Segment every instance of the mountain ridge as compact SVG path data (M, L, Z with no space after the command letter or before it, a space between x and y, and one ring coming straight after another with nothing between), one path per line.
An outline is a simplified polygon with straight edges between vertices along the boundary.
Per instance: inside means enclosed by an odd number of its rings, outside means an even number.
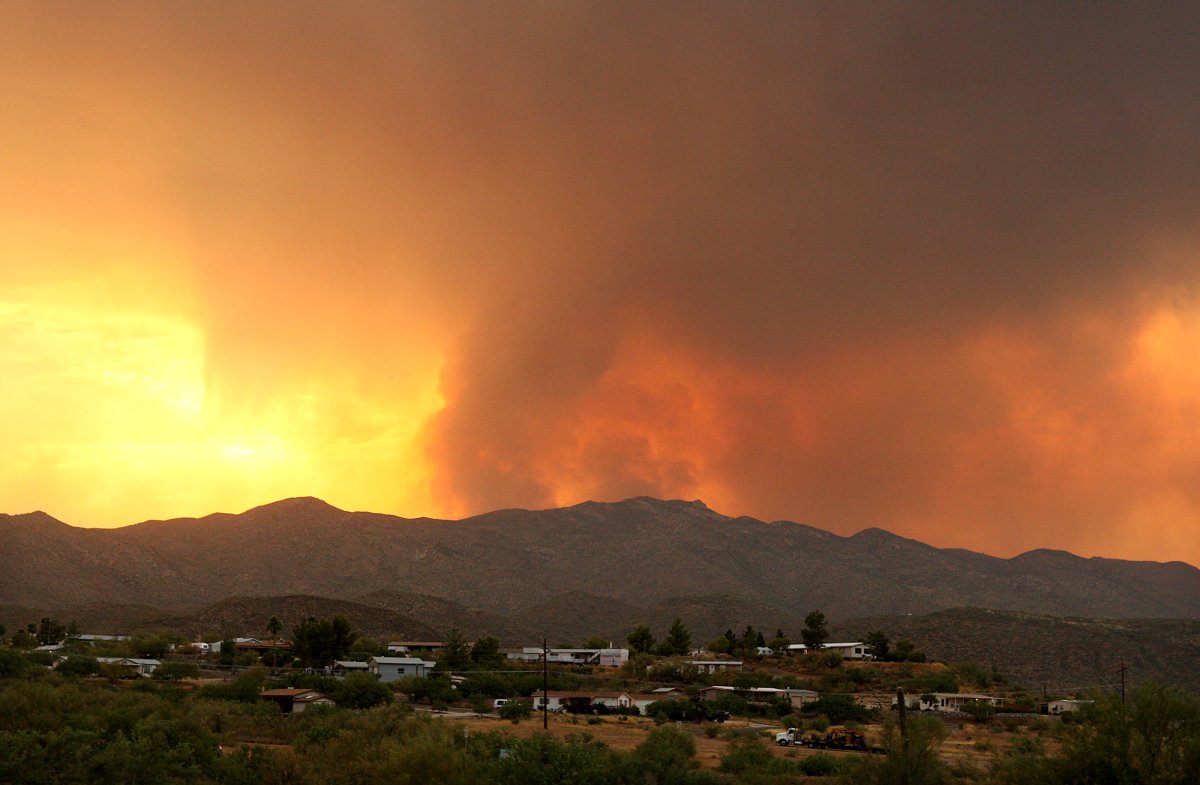
M0 517L0 548L14 568L0 576L0 603L33 607L56 607L108 603L152 606L183 614L231 596L310 595L352 601L377 591L394 590L444 599L493 615L517 612L577 592L643 608L676 597L725 596L756 598L791 619L819 607L831 618L928 612L963 606L1105 618L1200 617L1200 571L1182 562L1157 563L1083 557L1039 548L1010 560L961 549L942 549L873 527L847 537L800 523L724 516L701 502L637 497L619 502L590 502L543 510L504 509L455 521L345 511L313 497L295 497L255 507L242 513L147 521L113 529L76 528L44 514ZM3 522L18 517L30 525L6 526Z

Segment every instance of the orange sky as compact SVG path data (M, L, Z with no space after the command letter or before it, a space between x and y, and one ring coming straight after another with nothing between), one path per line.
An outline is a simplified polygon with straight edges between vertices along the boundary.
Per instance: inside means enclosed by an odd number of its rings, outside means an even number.
M919 4L423 3L16 3L5 4L0 46L0 511L44 510L75 525L114 526L155 518L240 510L286 496L315 495L343 508L456 517L505 506L540 507L644 494L703 499L720 512L799 521L846 534L874 525L933 543L1009 555L1040 546L1125 558L1200 561L1200 95L1194 57L1200 14L1192 7Z

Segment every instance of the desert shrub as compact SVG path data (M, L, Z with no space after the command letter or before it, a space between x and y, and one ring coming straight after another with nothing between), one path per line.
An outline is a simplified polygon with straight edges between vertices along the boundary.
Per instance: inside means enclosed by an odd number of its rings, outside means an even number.
M376 679L374 675L367 673L351 673L331 690L331 696L339 707L353 709L368 709L378 705L391 702L393 698L393 694L389 686Z
M870 721L876 715L873 710L859 704L849 695L822 695L818 700L805 706L805 711L827 717L829 722L836 724L842 724L849 720L864 722Z
M194 662L168 661L157 667L152 675L154 679L162 681L176 681L186 678L197 678L200 674L199 666Z
M517 723L521 720L530 716L532 710L530 705L524 701L514 700L510 700L500 707L497 714L502 718Z
M100 663L93 657L78 655L72 655L58 665L57 670L60 674L67 676L75 676L79 677L100 674Z
M721 756L719 768L722 772L737 774L751 770L764 769L770 766L775 757L771 751L762 740L754 736L739 735L731 738L725 754Z
M838 760L832 755L825 753L818 753L800 760L798 767L801 773L807 776L831 776L837 773L839 769Z

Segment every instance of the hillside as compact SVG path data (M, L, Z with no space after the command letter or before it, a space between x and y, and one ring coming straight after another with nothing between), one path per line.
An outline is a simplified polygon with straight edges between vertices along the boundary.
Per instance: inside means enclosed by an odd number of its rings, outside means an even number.
M299 595L277 597L232 597L182 617L159 619L155 625L194 635L210 633L232 636L264 633L266 621L274 615L283 623L282 635L286 636L305 619L311 616L322 618L340 614L346 616L360 635L377 639L427 640L437 638L441 633L430 626L409 616L384 608L341 600Z
M954 662L974 662L985 666L993 665L1013 680L1029 688L1069 688L1083 685L1118 684L1120 664L1124 661L1129 685L1152 676L1200 693L1200 621L1173 619L1135 619L1129 620L1062 618L1018 612L960 608L919 616L881 617L848 620L835 625L832 633L840 639L860 640L873 630L883 630L891 640L910 639L931 658Z
M316 499L298 497L241 513L148 522L110 530L73 528L42 513L0 517L0 551L6 555L6 570L0 573L0 603L47 610L93 604L150 606L174 614L190 613L230 596L307 595L379 603L407 613L405 600L387 600L380 592L452 603L465 627L509 619L514 633L529 633L552 623L584 622L600 635L608 625L625 624L632 610L678 605L678 598L733 598L706 623L718 628L744 622L746 604L758 607L755 618L778 618L781 624L819 607L831 618L925 613L960 606L989 607L1049 615L1119 618L1200 617L1200 571L1188 565L1080 558L1060 552L1036 551L1007 560L961 550L940 549L873 528L847 538L801 524L726 517L696 502L641 498L542 511L504 510L454 522L342 511Z

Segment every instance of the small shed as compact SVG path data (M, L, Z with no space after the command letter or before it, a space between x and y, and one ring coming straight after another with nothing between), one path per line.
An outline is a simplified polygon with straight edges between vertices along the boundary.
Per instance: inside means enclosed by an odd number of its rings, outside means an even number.
M267 690L259 694L261 698L275 702L284 714L300 713L310 706L317 705L334 705L334 700L316 690L301 688L282 688L280 689Z

